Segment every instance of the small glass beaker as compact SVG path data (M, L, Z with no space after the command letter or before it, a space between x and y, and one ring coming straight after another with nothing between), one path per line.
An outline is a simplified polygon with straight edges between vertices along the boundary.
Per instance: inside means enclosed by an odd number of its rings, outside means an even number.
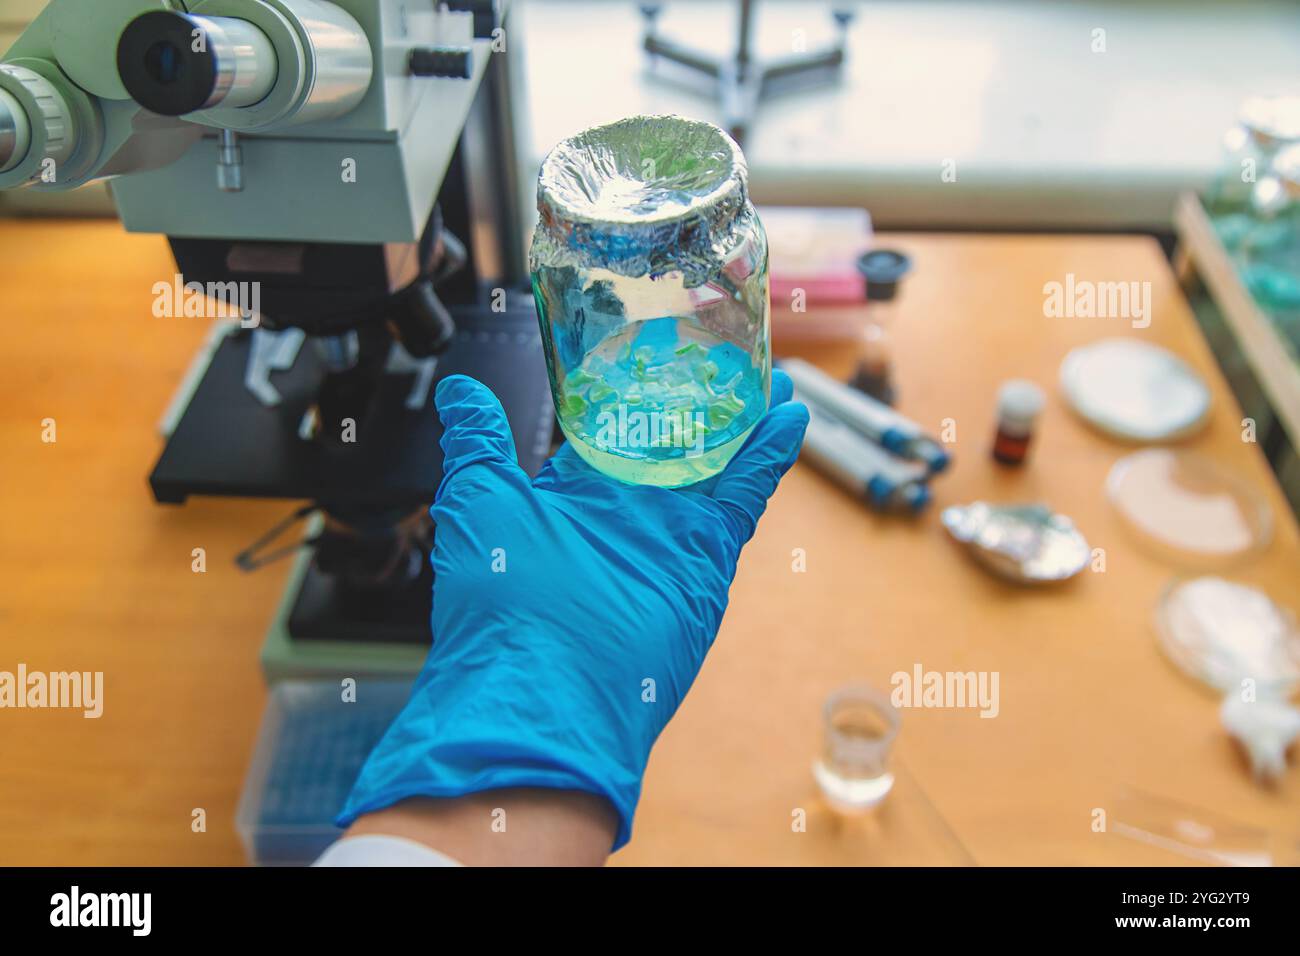
M884 799L893 787L895 778L890 768L890 753L900 727L900 714L886 695L867 685L852 685L834 692L827 700L824 711L824 744L822 756L813 766L814 777L831 808L844 815L857 815L872 809Z
M533 287L557 415L563 433L581 457L598 470L626 482L674 487L696 483L721 471L767 410L771 371L767 238L748 195L746 164L737 144L715 125L674 116L639 116L587 130L557 145L542 163L538 186L539 221L530 252Z

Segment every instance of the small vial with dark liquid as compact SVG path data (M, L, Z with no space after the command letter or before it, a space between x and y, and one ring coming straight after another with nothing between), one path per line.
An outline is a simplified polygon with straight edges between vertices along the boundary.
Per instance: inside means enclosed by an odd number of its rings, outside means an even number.
M1034 430L1045 401L1044 393L1036 384L1018 379L1005 382L999 390L997 410L997 430L992 451L995 460L1005 465L1021 465L1025 460Z

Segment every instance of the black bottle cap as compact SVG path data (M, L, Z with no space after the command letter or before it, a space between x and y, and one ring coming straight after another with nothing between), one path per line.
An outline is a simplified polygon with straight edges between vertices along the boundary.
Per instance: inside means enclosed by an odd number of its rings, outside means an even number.
M860 363L848 383L853 388L869 396L886 405L893 406L895 399L895 390L887 370L872 369L865 363Z
M888 301L893 299L897 293L898 286L903 277L910 272L912 264L910 258L903 253L887 249L874 249L860 256L857 261L857 267L860 273L867 281L867 301Z

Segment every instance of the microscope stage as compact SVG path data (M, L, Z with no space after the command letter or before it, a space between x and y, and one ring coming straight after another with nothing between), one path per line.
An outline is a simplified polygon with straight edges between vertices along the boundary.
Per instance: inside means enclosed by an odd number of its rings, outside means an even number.
M291 369L271 374L271 381L283 399L276 407L266 407L243 384L253 335L243 331L222 341L168 440L149 480L157 501L182 504L189 495L301 499L347 506L413 506L432 501L442 475L441 428L431 393L423 408L410 411L405 403L413 382L413 375L384 375L373 416L357 425L355 446L332 448L298 437L298 427L314 398L324 373L312 341L305 341ZM552 434L553 408L535 312L529 307L513 306L500 314L478 305L451 307L459 331L450 349L438 359L434 383L451 374L467 374L485 383L500 399L511 422L520 463L530 474L536 473L547 455Z

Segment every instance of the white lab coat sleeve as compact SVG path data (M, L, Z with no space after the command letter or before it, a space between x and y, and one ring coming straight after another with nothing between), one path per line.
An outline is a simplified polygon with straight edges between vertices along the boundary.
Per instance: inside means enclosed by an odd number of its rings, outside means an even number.
M331 845L316 861L312 866L327 867L455 867L463 864L427 846L405 838L385 835L361 835L344 838Z

